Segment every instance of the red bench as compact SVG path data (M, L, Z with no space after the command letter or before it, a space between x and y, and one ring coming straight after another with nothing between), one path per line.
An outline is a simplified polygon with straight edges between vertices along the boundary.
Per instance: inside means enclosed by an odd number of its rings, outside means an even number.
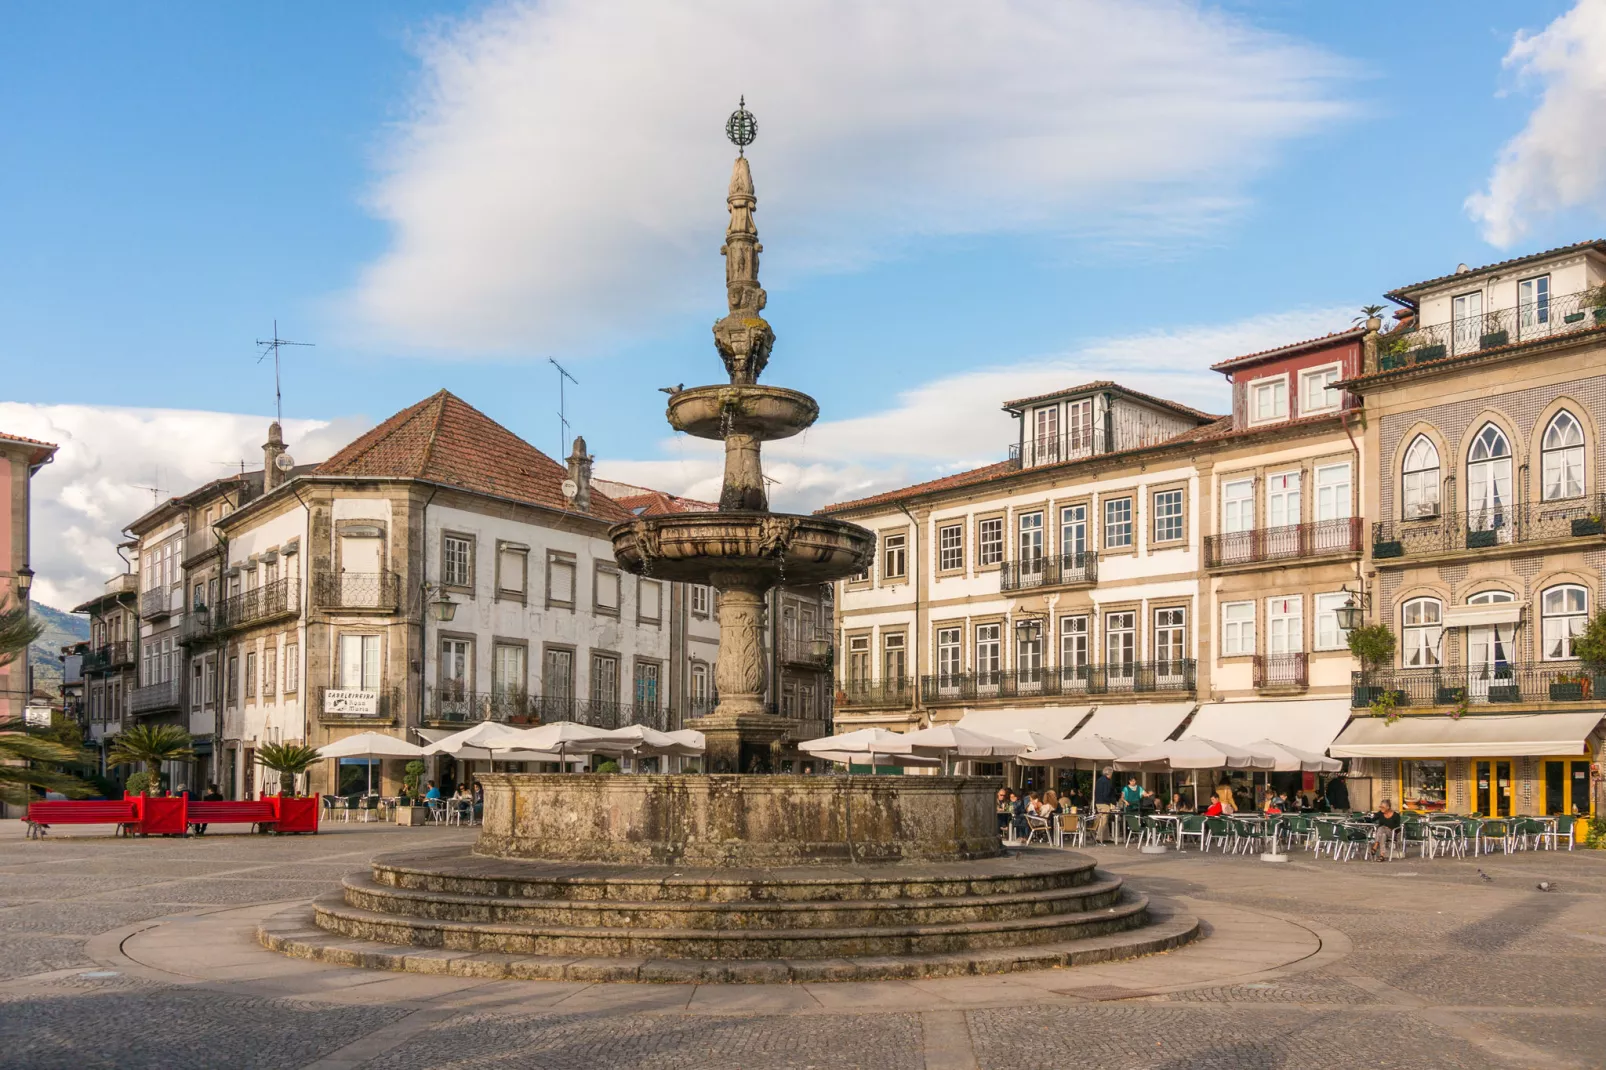
M268 800L250 801L210 801L190 799L187 804L187 821L190 828L215 823L248 823L254 826L265 826L274 824L278 819L278 809L274 803Z
M102 800L86 801L64 800L47 800L30 803L25 816L28 838L42 837L51 824L116 824L120 835L139 819L136 806L131 800Z

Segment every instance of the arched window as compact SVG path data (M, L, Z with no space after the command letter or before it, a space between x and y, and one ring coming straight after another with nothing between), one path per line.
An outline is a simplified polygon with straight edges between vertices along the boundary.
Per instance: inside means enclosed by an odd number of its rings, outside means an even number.
M1561 660L1573 658L1573 641L1586 627L1588 612L1588 594L1585 587L1569 584L1547 588L1541 595L1542 637L1542 655L1545 660Z
M1406 452L1402 468L1403 504L1403 518L1408 519L1436 516L1439 512L1440 460L1435 446L1426 436L1418 435Z
M1467 501L1469 530L1484 531L1504 527L1507 522L1506 512L1511 503L1512 462L1509 442L1501 430L1493 424L1485 424L1474 440L1468 454L1468 488Z
M1402 657L1404 666L1408 668L1438 667L1441 663L1442 617L1442 602L1432 598L1417 598L1405 602L1402 611L1403 638Z
M1542 441L1542 498L1547 501L1579 497L1584 494L1584 434L1578 421L1569 411L1563 410L1552 419L1546 429Z
M1486 679L1500 675L1500 670L1510 668L1514 651L1513 643L1515 623L1505 622L1474 625L1467 627L1467 665L1474 679ZM1472 595L1466 600L1469 605L1509 604L1516 600L1512 592L1501 590L1489 590Z

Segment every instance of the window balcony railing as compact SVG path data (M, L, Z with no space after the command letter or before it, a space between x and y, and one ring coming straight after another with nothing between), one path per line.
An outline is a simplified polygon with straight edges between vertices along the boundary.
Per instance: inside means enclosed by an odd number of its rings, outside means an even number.
M1503 347L1524 344L1569 334L1606 327L1606 308L1599 290L1554 296L1543 302L1525 304L1438 324L1407 329L1378 336L1377 371L1389 371Z
M179 708L181 681L176 677L169 680L152 683L133 689L129 695L129 709L134 714L145 714Z
M471 724L489 720L505 723L534 725L556 721L572 721L600 728L611 729L636 724L667 731L668 712L655 702L625 702L602 699L576 699L568 696L532 695L521 692L484 692L437 686L430 690L426 718L432 724Z
M1308 523L1209 535L1205 539L1205 565L1209 568L1361 552L1363 548L1363 520L1357 516Z
M358 688L320 687L315 690L315 706L319 719L325 721L360 721L393 722L404 708L400 688L381 686L376 688Z
M1253 686L1257 689L1291 689L1308 687L1308 657L1305 652L1279 654L1255 655L1253 661Z
M830 667L832 660L832 642L828 635L815 635L811 637L807 635L789 636L783 634L780 645L781 660L788 664L824 670Z
M198 609L192 615L205 619L212 633L243 627L269 619L298 612L299 606L293 596L289 577L284 577L228 597L209 610Z
M704 716L712 713L718 705L719 697L717 692L702 696L693 696L688 700L687 711L687 716L694 717Z
M901 707L912 705L915 694L915 681L913 677L894 677L878 680L855 679L844 682L841 686L842 697L837 702L837 708L878 706Z
M341 611L362 610L395 613L399 604L399 578L395 572L361 573L344 571L337 572L315 572L313 579L313 598L319 609Z
M1000 590L1004 592L1037 588L1097 584L1098 560L1097 552L1085 551L1002 563L999 570Z
M1506 705L1516 703L1597 701L1606 695L1606 674L1593 674L1576 661L1561 661L1534 665L1447 666L1377 671L1359 671L1352 673L1352 708L1368 707L1391 693L1396 708L1472 705Z
M164 584L153 589L145 591L141 596L140 603L140 614L142 618L147 620L164 618L170 616L172 597L169 587Z
M1168 660L975 673L932 674L921 677L921 699L928 704L960 703L989 699L1012 699L1039 696L1070 696L1165 692L1192 692L1196 690L1196 661L1192 659Z
M125 640L108 643L89 651L84 655L83 672L103 671L118 667L132 665L135 661L135 644Z
M1376 521L1372 528L1372 553L1375 560L1451 551L1483 549L1521 543L1601 535L1606 528L1606 496L1592 495L1551 501L1507 504L1465 512L1407 520Z
M1016 442L1009 447L1009 458L1024 467L1078 460L1109 452L1108 439L1102 426L1038 436L1028 435L1024 443Z

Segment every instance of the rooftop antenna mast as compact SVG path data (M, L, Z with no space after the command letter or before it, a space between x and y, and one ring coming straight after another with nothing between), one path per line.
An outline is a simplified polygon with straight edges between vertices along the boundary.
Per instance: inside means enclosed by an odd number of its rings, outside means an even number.
M153 468L153 481L152 485L129 485L134 489L145 490L151 492L153 496L153 509L160 501L160 496L164 489L159 485L159 468Z
M560 459L564 457L568 448L568 433L570 425L566 418L566 404L565 381L572 382L578 386L578 381L560 364L553 358L549 358L549 362L556 368L560 375L559 381L560 391L560 407L558 413L560 421L560 447L556 456Z
M276 421L282 425L282 397L280 385L280 349L285 346L313 347L316 343L308 343L286 340L278 337L276 317L273 324L273 338L269 340L256 339L256 344L262 349L258 359L259 365L271 353L274 360Z

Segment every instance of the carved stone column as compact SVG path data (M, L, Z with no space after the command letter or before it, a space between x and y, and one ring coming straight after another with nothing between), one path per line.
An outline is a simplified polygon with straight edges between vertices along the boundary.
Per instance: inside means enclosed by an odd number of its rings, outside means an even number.
M765 492L761 468L760 442L753 434L733 432L725 438L726 456L720 511L767 511L767 496Z
M764 714L765 660L763 642L765 608L763 594L768 585L765 579L734 572L712 574L713 585L720 591L719 619L720 641L715 677L720 698L714 715Z

